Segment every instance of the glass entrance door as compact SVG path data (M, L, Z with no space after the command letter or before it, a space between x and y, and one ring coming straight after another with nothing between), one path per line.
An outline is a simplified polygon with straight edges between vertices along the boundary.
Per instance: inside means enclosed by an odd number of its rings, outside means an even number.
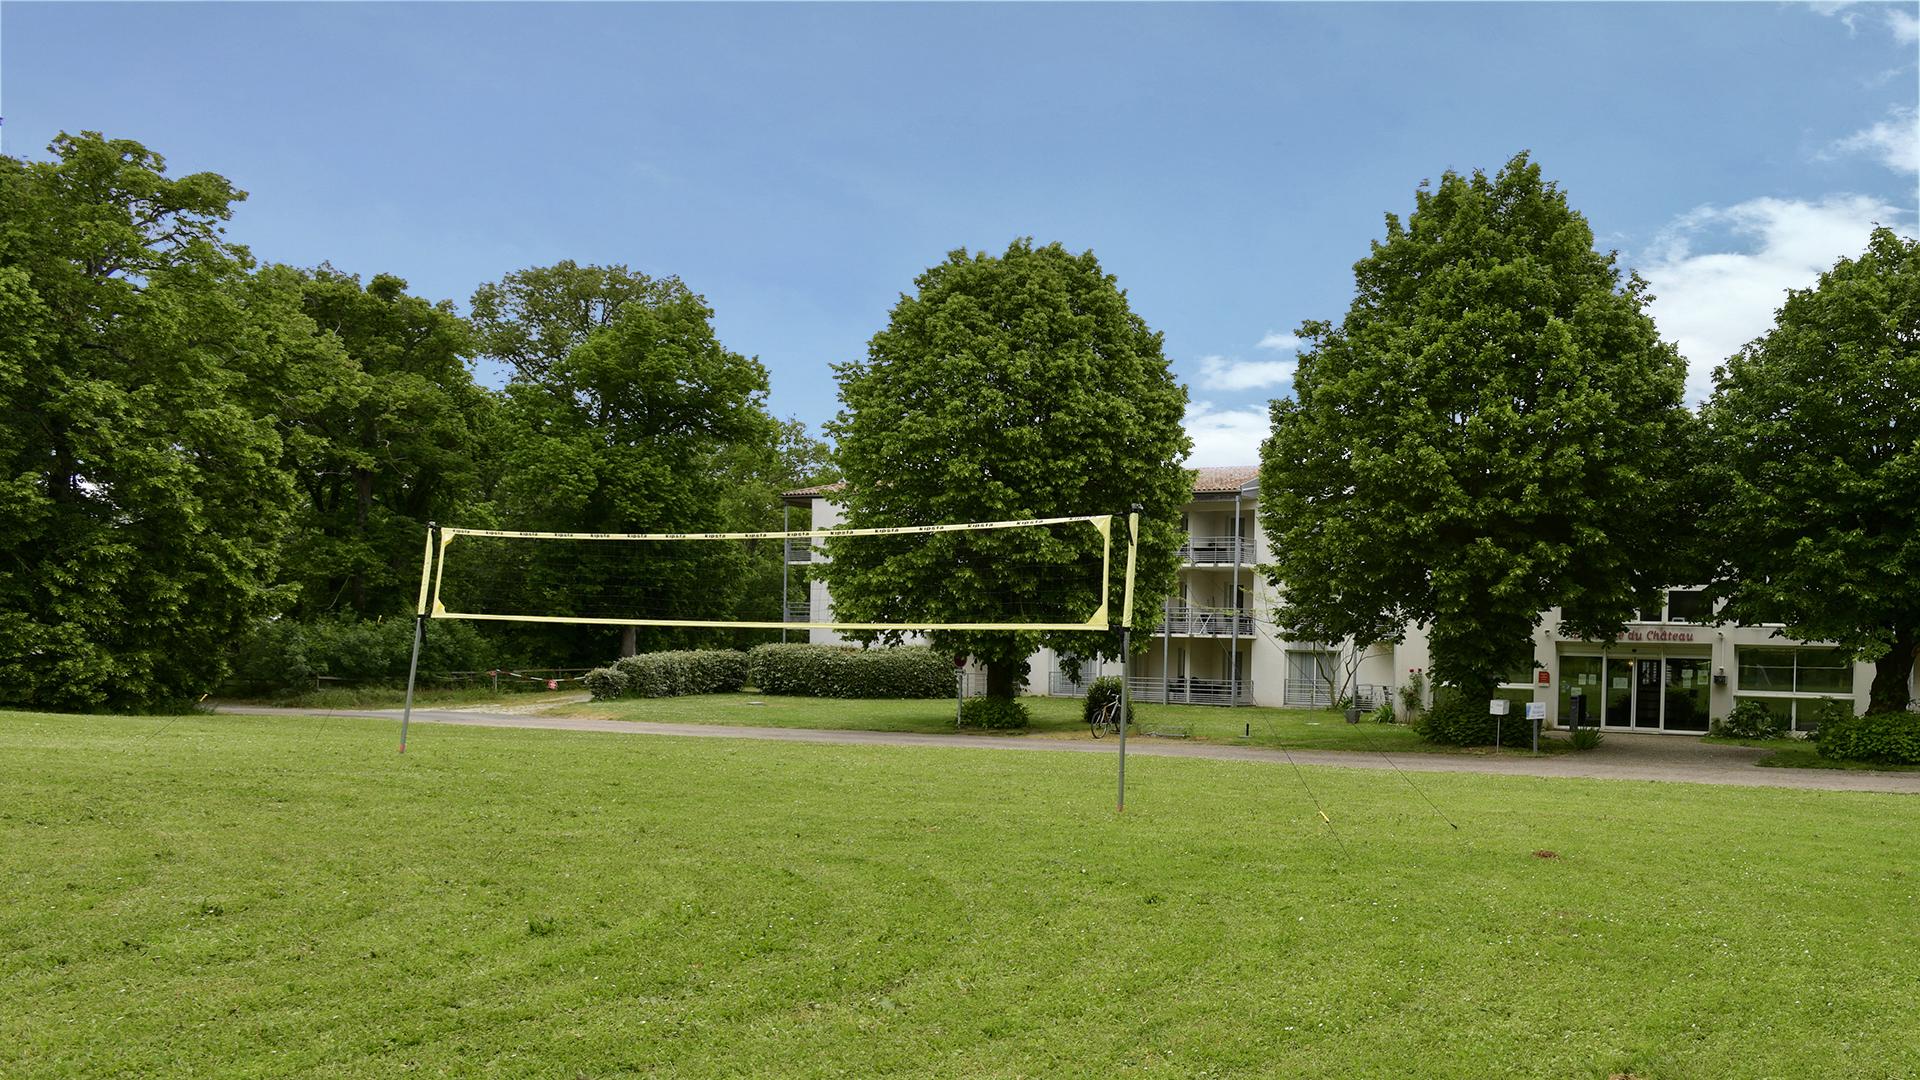
M1636 670L1635 682L1633 727L1640 729L1658 729L1661 723L1662 682L1660 661L1656 659L1640 659L1633 662Z

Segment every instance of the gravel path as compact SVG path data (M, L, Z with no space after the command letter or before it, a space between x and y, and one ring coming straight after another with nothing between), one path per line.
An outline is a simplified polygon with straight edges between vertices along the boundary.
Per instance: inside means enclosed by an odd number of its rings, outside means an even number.
M1283 750L1141 738L1128 739L1128 755L1287 763L1352 768L1540 777L1659 781L1783 788L1920 794L1920 772L1884 772L1758 767L1754 763L1765 750L1708 744L1687 737L1608 733L1602 746L1593 751L1541 758L1422 752L1390 755L1355 751ZM1116 741L1018 736L902 733L663 723L560 717L520 711L507 712L462 708L413 711L414 723L712 738L736 738L820 744L931 747L1106 754L1115 753ZM216 711L233 714L367 717L399 721L400 710L332 710L220 705Z

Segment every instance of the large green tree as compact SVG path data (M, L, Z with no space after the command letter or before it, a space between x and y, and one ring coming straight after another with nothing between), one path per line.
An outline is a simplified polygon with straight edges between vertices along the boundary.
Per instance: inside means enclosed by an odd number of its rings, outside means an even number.
M475 384L464 357L469 345L466 327L447 301L436 304L408 294L405 280L382 273L363 286L358 278L324 266L310 272L271 266L259 276L282 278L323 335L337 343L345 362L309 384L291 386L284 401L305 403L288 427L289 460L303 500L289 541L284 576L295 588L290 611L301 616L348 612L377 616L412 608L419 564L420 538L429 519L458 524L478 515L495 409L495 397Z
M1782 622L1788 635L1837 641L1879 666L1869 696L1875 710L1897 710L1909 705L1909 679L1920 644L1920 245L1880 227L1860 258L1842 260L1811 289L1791 292L1771 331L1746 347L1716 372L1716 389L1705 410L1715 466L1715 496L1707 505L1707 526L1723 556L1714 591L1727 598L1725 616L1749 623Z
M549 308L517 308L533 325L500 324L481 339L485 341L548 342L557 351L510 380L504 410L505 448L494 510L507 528L579 532L702 532L727 530L736 448L775 444L779 429L766 412L767 372L757 360L728 350L715 337L706 301L675 278L648 280L645 289L628 289L632 279L622 268L586 268L615 284L599 301ZM748 577L746 552L736 545L714 544L629 546L625 566L581 562L564 547L523 566L501 566L515 578L514 587L546 597L547 610L558 612L572 598L643 586L649 591L647 616L670 609L687 617L725 618L740 602ZM606 630L561 629L559 647L574 660L601 660L612 646ZM641 646L683 641L685 634L621 630L618 648L625 656ZM509 291L513 282L546 277L547 270L529 270L481 291ZM617 302L618 313L601 325L597 305Z
M271 603L272 575L293 497L274 417L265 413L258 376L314 361L314 327L286 293L252 286L248 254L224 239L222 224L243 194L212 172L169 178L162 158L136 142L87 133L55 139L46 162L0 158L0 561L0 701L66 708L134 709L177 705L215 687L230 643Z
M1407 221L1387 214L1385 235L1355 267L1356 297L1341 323L1307 322L1292 397L1272 405L1273 433L1262 449L1261 519L1272 546L1269 576L1284 593L1279 620L1295 637L1371 637L1387 625L1428 624L1435 677L1481 698L1507 673L1528 668L1541 611L1560 605L1567 630L1610 639L1651 592L1687 574L1676 557L1686 550L1683 472L1692 419L1682 406L1684 363L1646 315L1646 285L1595 248L1589 224L1523 153L1494 176L1446 173L1436 186L1422 185Z
M1191 482L1181 463L1191 445L1181 426L1187 395L1169 371L1160 335L1131 310L1125 293L1092 255L1020 239L999 256L959 250L915 279L916 291L897 302L887 327L872 337L867 358L837 368L843 409L830 426L846 485L840 497L849 526L876 527L1114 513L1122 523L1130 503L1143 505L1135 595L1151 600L1171 592L1178 566L1178 510L1191 496ZM832 548L824 571L842 621L993 621L992 615L1024 609L1093 612L1101 597L1088 578L1078 583L1056 572L1060 560L1095 555L1089 529L1064 546L1039 543L1034 532L935 534L902 544L852 543ZM986 663L990 695L1011 697L1032 652L1043 644L1077 656L1119 656L1119 630L1101 637L1085 632L936 632L934 647ZM1121 612L1121 575L1115 572L1109 607L1116 629ZM1152 602L1137 605L1137 622L1149 627L1158 611ZM1115 528L1115 552L1125 551L1124 524Z

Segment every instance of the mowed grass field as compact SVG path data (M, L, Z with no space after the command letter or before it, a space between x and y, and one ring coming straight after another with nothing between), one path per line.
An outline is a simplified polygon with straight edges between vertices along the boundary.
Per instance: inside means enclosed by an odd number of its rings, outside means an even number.
M339 718L112 718L0 713L0 1076L857 1076L1904 1077L1920 1071L1920 799L1885 795L1446 775L1413 778L1460 827L1453 830L1395 773L1145 757L1131 761L1129 812L1112 813L1113 761L1103 756L845 746L422 726L401 758L390 722Z

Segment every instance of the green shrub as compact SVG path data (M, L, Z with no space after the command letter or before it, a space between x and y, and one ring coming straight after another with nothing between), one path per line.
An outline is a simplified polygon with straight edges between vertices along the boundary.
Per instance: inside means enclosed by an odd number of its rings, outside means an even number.
M1820 715L1816 745L1822 758L1884 764L1920 765L1920 712L1885 712L1856 716L1843 703L1833 715Z
M1714 720L1711 725L1712 734L1732 738L1765 739L1777 738L1786 734L1785 722L1759 702L1750 699L1738 701L1727 716Z
M361 684L405 684L411 656L415 620L410 615L368 620L349 616L300 621L284 617L257 622L232 655L232 672L222 688L224 692L253 694L311 690L321 677ZM421 674L482 670L491 666L492 646L471 623L439 619L427 627L420 660Z
M1573 729L1570 738L1571 745L1575 750L1582 751L1595 749L1603 742L1604 736L1599 728L1588 726L1583 726Z
M1397 722L1397 717L1390 702L1384 702L1368 716L1374 723L1392 724Z
M1423 673L1418 671L1411 671L1406 682L1402 685L1399 692L1404 709L1410 721L1417 717L1425 708L1426 679Z
M1414 726L1417 733L1427 741L1444 745L1469 746L1494 745L1497 728L1505 744L1514 745L1524 742L1528 728L1525 719L1512 715L1500 719L1490 715L1487 700L1467 696L1449 688L1436 692L1431 708L1419 716Z
M628 682L627 675L615 667L604 667L589 671L583 678L583 683L590 692L593 700L607 700L619 698L624 695Z
M749 654L733 650L677 650L638 654L621 659L613 666L626 680L623 695L629 697L664 697L733 692L741 689L747 684L750 668Z
M1024 705L1013 699L986 697L975 697L964 700L960 710L960 726L965 727L974 727L990 730L1009 730L1026 728L1030 722L1030 716Z
M751 684L765 694L844 698L932 698L949 696L955 692L955 670L950 658L923 647L869 648L807 644L768 644L755 647L749 654Z
M1121 700L1122 680L1116 676L1099 677L1088 685L1086 697L1083 703L1083 720L1090 724L1099 712L1113 702ZM1129 699L1126 720L1129 726L1133 725L1135 717L1131 702Z

